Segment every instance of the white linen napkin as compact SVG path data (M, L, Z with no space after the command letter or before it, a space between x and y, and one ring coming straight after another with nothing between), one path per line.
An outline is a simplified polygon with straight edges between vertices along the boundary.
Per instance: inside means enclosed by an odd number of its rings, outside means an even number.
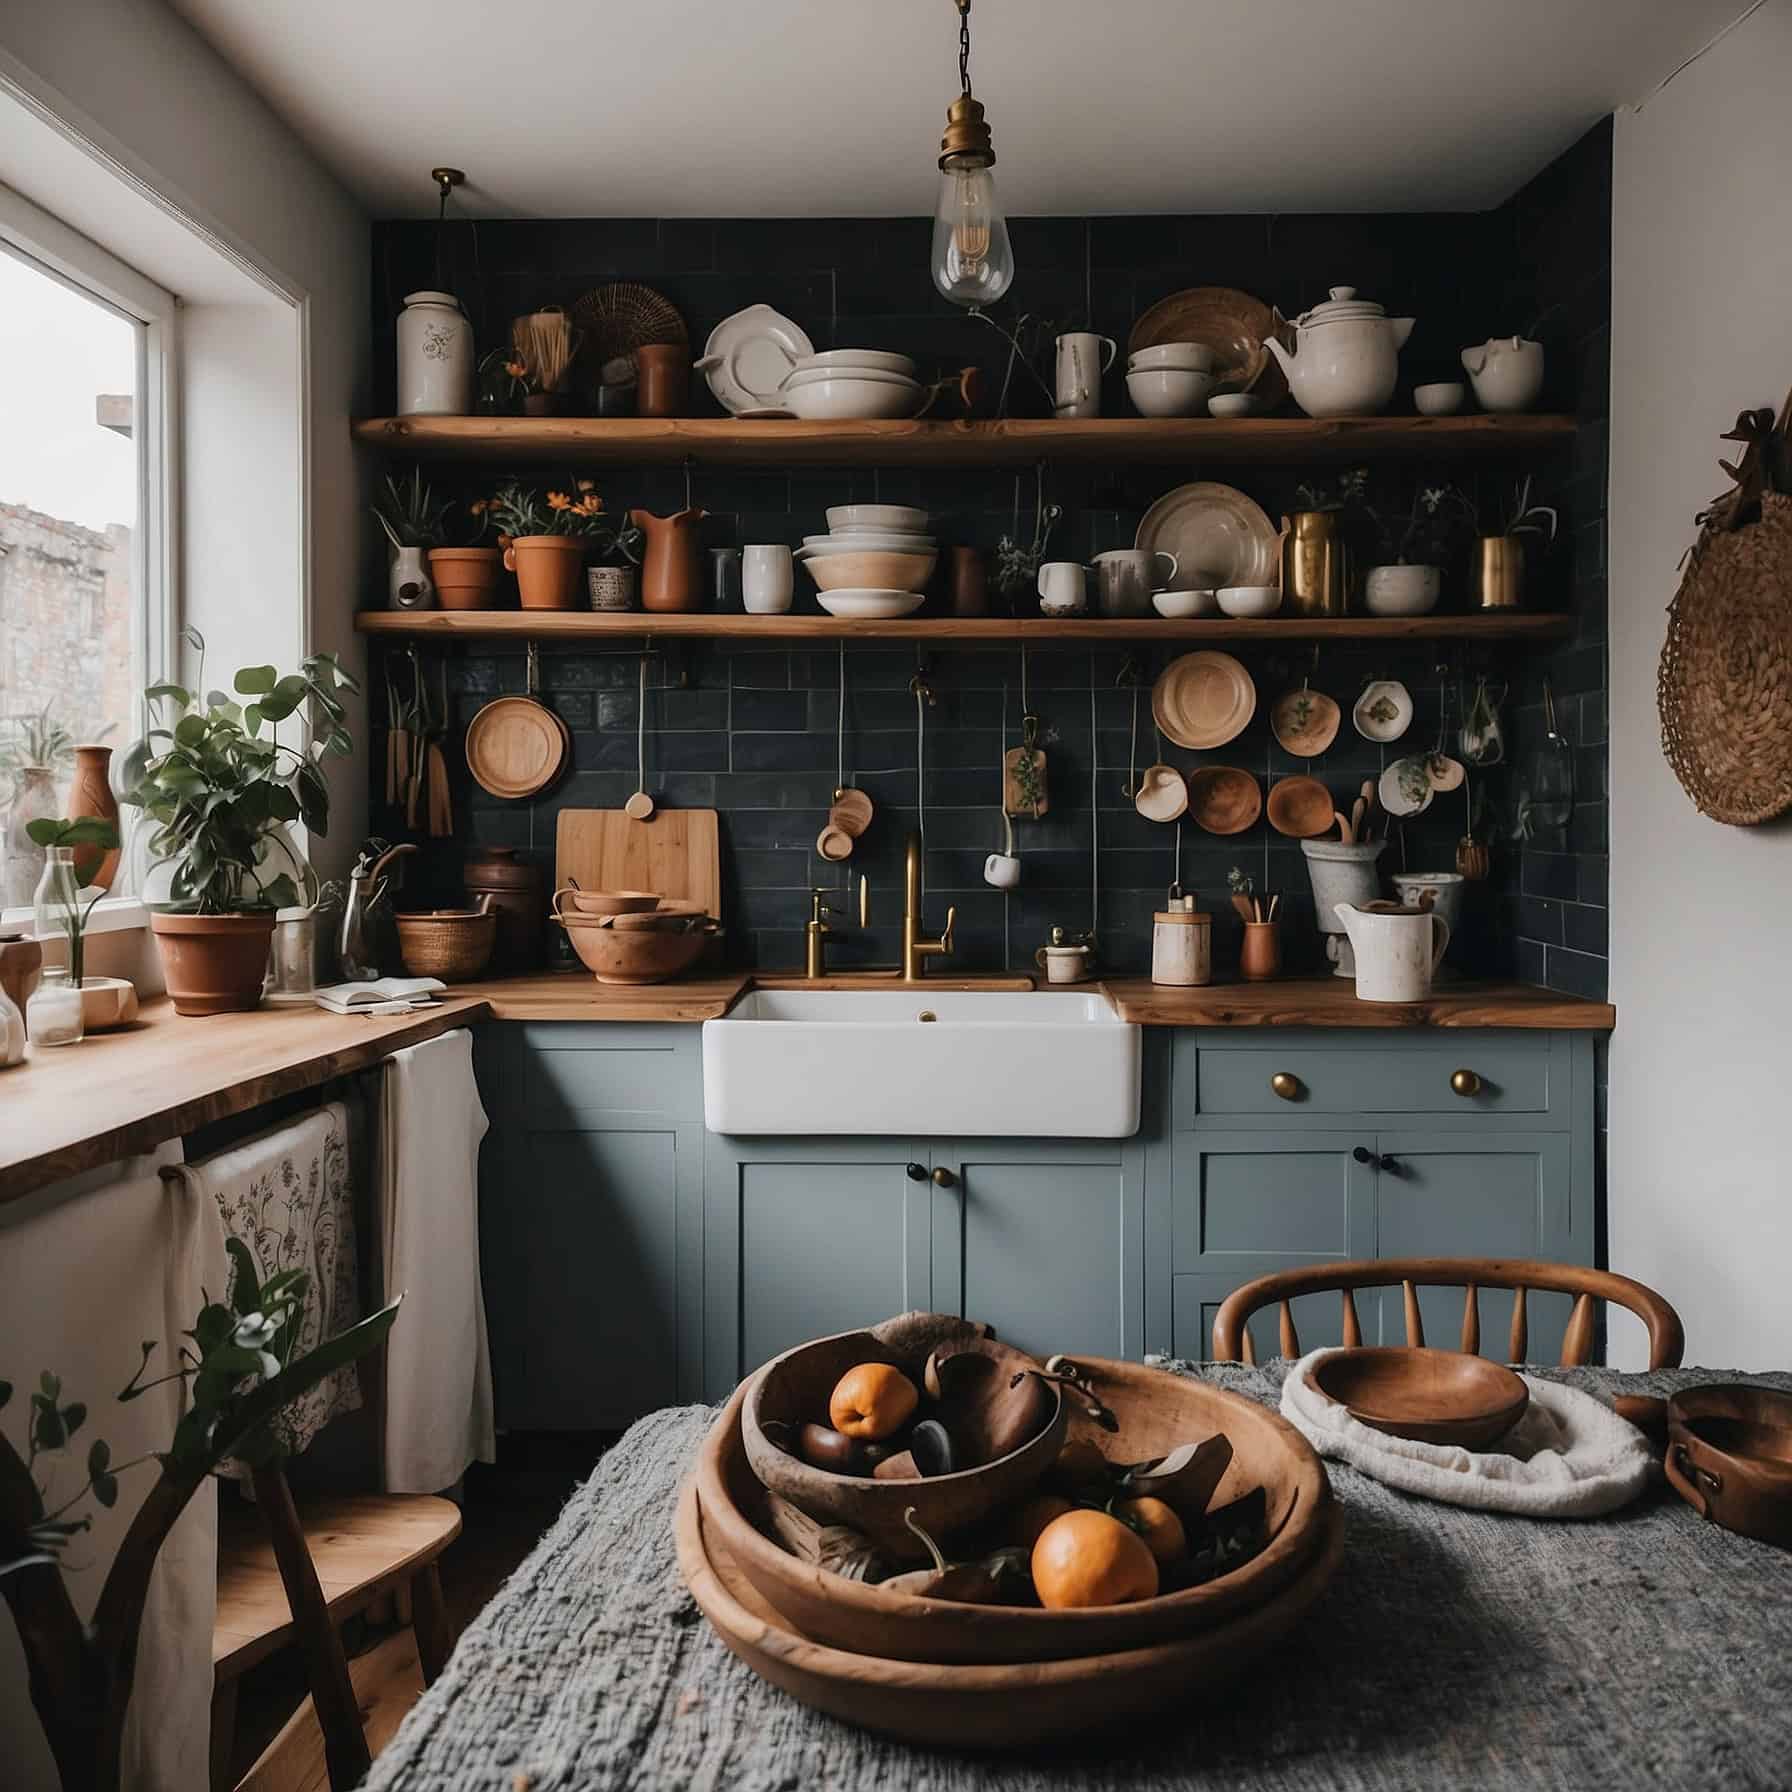
M1654 1456L1643 1434L1594 1397L1574 1388L1522 1375L1531 1397L1525 1413L1493 1451L1480 1453L1389 1436L1362 1423L1313 1384L1310 1371L1336 1351L1318 1348L1291 1366L1282 1387L1281 1412L1325 1456L1345 1462L1389 1486L1448 1504L1539 1518L1587 1518L1614 1511L1639 1496L1647 1484Z

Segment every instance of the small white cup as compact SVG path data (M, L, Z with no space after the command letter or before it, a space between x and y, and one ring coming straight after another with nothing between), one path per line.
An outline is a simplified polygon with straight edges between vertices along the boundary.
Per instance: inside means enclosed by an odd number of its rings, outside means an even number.
M1049 983L1059 984L1078 983L1086 978L1090 957L1089 947L1080 945L1043 946L1036 951L1036 964L1044 972Z
M1017 856L1006 853L994 852L986 857L983 873L986 882L992 886L1001 889L1010 889L1016 887L1020 881L1021 863Z
M781 614L790 611L794 592L792 550L783 544L760 544L744 547L742 562L742 594L744 610L753 614Z
M1065 561L1046 563L1039 568L1037 583L1041 611L1048 615L1076 616L1085 613L1087 606L1085 569L1081 563Z

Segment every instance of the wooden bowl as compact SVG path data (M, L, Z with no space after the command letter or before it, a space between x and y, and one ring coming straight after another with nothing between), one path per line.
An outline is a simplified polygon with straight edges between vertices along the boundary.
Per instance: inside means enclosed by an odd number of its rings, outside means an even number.
M1256 822L1262 810L1262 793L1255 775L1237 768L1222 766L1205 766L1188 773L1189 815L1204 830L1217 835L1232 835L1244 832Z
M398 913L395 918L403 963L412 976L438 977L449 983L464 982L478 977L488 966L496 938L497 915L484 908L475 910L444 910Z
M708 1518L753 1586L800 1631L831 1646L908 1661L1000 1663L1059 1660L1163 1643L1230 1625L1310 1573L1334 1508L1330 1484L1315 1451L1278 1413L1206 1383L1131 1363L1085 1358L1078 1362L1121 1425L1111 1436L1074 1411L1068 1435L1094 1443L1115 1460L1144 1461L1223 1431L1235 1453L1209 1503L1217 1508L1261 1485L1267 1490L1266 1546L1242 1567L1205 1584L1133 1604L1076 1610L970 1605L904 1595L829 1572L787 1551L769 1532L768 1499L747 1458L738 1393L706 1437L694 1473Z
M1335 818L1335 807L1330 792L1319 780L1304 776L1290 776L1279 779L1270 789L1267 804L1267 814L1272 827L1285 836L1300 838L1316 838L1330 831Z
M1677 1493L1704 1516L1740 1534L1784 1548L1792 1548L1792 1395L1752 1384L1715 1384L1677 1392L1667 1402L1668 1448L1664 1468Z
M1436 1349L1403 1347L1358 1347L1326 1358L1310 1372L1310 1380L1323 1394L1345 1406L1353 1418L1386 1434L1432 1444L1455 1445L1473 1451L1485 1449L1517 1423L1528 1403L1528 1388L1511 1369L1476 1356Z
M661 907L662 897L652 892L624 891L586 891L568 887L556 891L551 904L553 913L558 916L569 909L573 914L592 916L645 912L651 912Z
M702 954L714 929L705 917L685 917L686 931L668 931L663 929L621 930L607 923L628 917L561 917L556 920L566 931L576 954L601 983L624 985L647 985L672 979L691 967Z
M1028 1747L1212 1699L1299 1624L1329 1584L1342 1553L1342 1515L1334 1504L1318 1515L1318 1546L1300 1576L1263 1604L1215 1630L1146 1648L1008 1665L967 1665L899 1660L831 1647L804 1633L763 1597L740 1567L697 1485L687 1479L679 1494L673 1527L680 1571L695 1601L726 1646L760 1677L804 1704L854 1725L913 1743L970 1748ZM987 1610L959 1605L954 1612Z
M1017 1367L1038 1366L1034 1359L986 1337L982 1329L948 1315L910 1314L866 1331L855 1331L803 1344L764 1365L747 1383L739 1422L746 1462L760 1484L817 1520L851 1526L903 1562L926 1562L926 1551L904 1523L905 1509L914 1507L918 1524L940 1541L1030 1492L1057 1457L1066 1433L1067 1413L1056 1384L1045 1384L1050 1397L1044 1427L1025 1444L992 1462L920 1480L884 1480L837 1474L813 1467L780 1447L765 1430L770 1423L800 1424L824 1419L833 1388L850 1367L876 1361L900 1368L919 1389L928 1355L939 1347L984 1348Z

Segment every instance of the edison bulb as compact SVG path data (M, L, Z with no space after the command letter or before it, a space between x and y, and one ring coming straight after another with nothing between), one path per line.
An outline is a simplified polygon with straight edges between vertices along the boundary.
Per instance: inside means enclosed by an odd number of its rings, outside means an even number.
M987 307L1006 293L1013 279L1014 263L1006 222L995 191L993 171L986 163L949 158L942 170L932 240L931 272L937 288L949 301L969 307Z

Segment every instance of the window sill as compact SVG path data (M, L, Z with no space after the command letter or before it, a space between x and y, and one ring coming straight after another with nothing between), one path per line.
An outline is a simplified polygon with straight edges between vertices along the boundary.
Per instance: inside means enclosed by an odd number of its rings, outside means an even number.
M135 897L107 898L96 903L86 921L86 932L91 936L147 929L149 913L142 901ZM0 930L33 929L35 918L34 909L27 905L0 910Z

